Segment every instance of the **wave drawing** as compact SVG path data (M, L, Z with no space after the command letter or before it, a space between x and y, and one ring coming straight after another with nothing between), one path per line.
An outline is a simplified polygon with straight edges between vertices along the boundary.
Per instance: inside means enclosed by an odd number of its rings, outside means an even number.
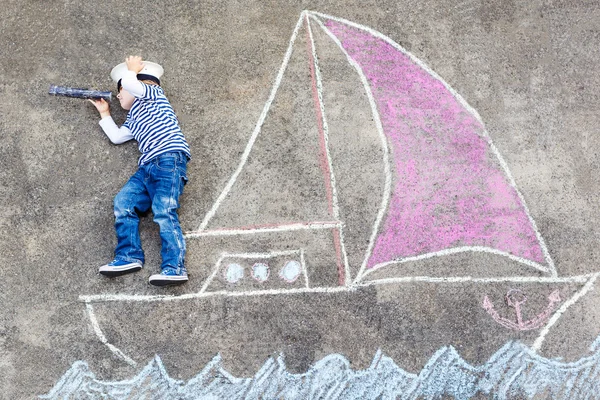
M315 363L306 373L296 374L288 372L283 356L268 359L253 378L236 378L225 370L218 355L198 374L186 382L170 378L158 356L145 366L138 375L129 380L110 382L98 380L85 362L79 361L75 363L49 393L39 397L45 399L79 398L128 399L224 399L267 399L271 398L292 399L437 399L445 395L460 399L467 399L477 395L491 396L498 400L533 397L539 395L558 400L592 399L592 393L600 393L600 342L598 338L592 347L593 354L570 364L541 357L524 344L517 342L507 343L482 366L472 366L463 359L453 347L443 347L436 352L418 375L406 372L380 351L376 353L371 364L367 369L355 371L350 366L350 362L341 355L332 354Z

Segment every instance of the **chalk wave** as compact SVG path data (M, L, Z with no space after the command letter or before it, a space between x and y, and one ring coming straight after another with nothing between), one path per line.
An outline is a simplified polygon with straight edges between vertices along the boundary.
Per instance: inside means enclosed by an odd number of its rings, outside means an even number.
M50 392L39 398L46 399L291 399L436 399L447 396L459 399L469 399L476 395L499 399L529 398L536 397L559 399L600 399L600 336L592 346L593 354L570 364L541 357L520 342L509 342L491 357L485 364L475 367L466 362L453 347L443 347L436 352L418 375L406 372L380 351L375 354L372 364L367 369L355 371L351 369L349 361L339 354L332 354L317 362L305 374L288 373L283 356L268 359L253 378L236 378L224 369L219 355L215 356L200 373L186 382L170 378L158 355L146 365L140 373L130 380L111 382L98 381L84 361L76 361Z

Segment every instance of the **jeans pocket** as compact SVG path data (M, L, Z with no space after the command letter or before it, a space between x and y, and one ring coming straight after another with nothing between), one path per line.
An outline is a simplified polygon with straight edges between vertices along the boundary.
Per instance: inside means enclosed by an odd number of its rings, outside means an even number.
M172 172L175 170L176 166L176 156L170 155L162 155L164 156L159 156L156 160L156 165L157 169L162 170L160 171Z

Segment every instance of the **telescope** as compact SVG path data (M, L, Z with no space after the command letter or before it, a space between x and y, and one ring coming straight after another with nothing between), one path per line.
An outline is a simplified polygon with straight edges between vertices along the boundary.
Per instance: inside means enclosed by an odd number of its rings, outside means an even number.
M66 87L51 85L48 93L52 95L84 99L92 99L96 100L100 99L104 99L110 103L112 96L112 92L108 91L101 91L86 89Z

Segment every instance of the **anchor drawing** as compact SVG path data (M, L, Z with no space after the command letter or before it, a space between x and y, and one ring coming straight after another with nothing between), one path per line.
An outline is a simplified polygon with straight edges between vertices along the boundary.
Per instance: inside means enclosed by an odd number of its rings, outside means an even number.
M549 303L545 310L534 318L527 321L523 321L521 306L523 304L527 301L527 298L523 292L517 289L510 289L505 296L505 300L508 306L513 307L516 313L517 322L512 321L499 315L494 306L487 296L484 297L482 306L493 318L497 322L507 328L523 331L536 329L541 327L543 323L547 320L554 309L555 304L561 301L559 292L557 289L548 296Z

